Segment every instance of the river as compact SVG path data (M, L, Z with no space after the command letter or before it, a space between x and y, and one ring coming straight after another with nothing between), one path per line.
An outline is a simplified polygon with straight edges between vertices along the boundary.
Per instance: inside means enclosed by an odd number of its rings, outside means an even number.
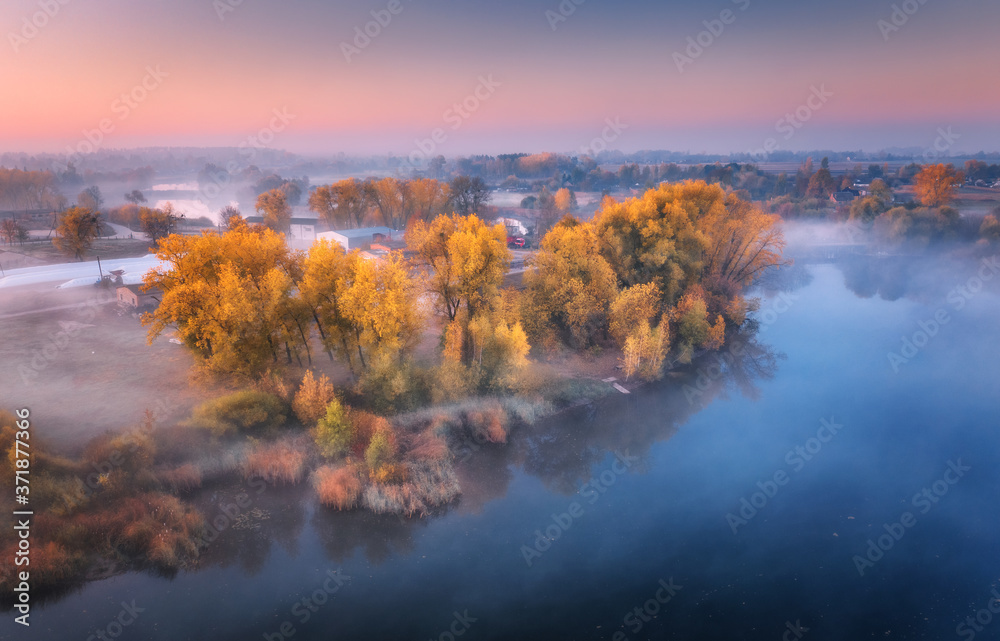
M333 513L318 506L306 488L217 487L201 497L210 516L234 506L238 494L248 493L240 517L207 548L198 567L169 578L135 573L94 581L33 611L30 639L85 639L97 632L122 640L269 639L784 639L967 639L1000 637L990 604L1000 610L1000 553L996 499L1000 484L1000 296L1000 270L976 259L850 257L846 262L798 265L764 291L756 339L735 338L737 356L709 356L627 396L619 394L517 430L506 447L480 448L459 465L464 496L446 511L424 519ZM8 616L2 637L13 638Z

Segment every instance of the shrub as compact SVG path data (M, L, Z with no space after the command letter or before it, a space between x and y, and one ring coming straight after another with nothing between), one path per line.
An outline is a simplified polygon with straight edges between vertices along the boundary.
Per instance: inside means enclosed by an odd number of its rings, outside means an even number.
M165 485L169 487L172 492L187 492L201 487L202 481L202 474L200 469L194 464L188 463L176 468L160 473L159 477L161 482Z
M443 463L407 464L406 469L407 480L401 484L371 484L363 491L363 505L374 512L382 514L387 513L400 514L408 516L429 514L433 508L449 503L459 495L460 490L456 475L450 465Z
M305 375L292 403L292 408L295 415L303 425L310 427L315 426L324 415L328 404L335 399L335 389L327 376L321 375L319 379L315 379L310 369Z
M286 405L276 396L264 392L245 390L207 401L195 408L191 421L193 425L210 430L217 435L227 435L242 431L257 431L267 427L281 426L286 420Z
M497 400L489 400L480 408L466 412L466 425L473 438L479 442L506 443L508 433L507 424L507 413Z
M319 421L315 430L315 443L324 457L333 458L343 455L348 451L355 437L353 426L339 400L334 399L327 405L325 415Z
M328 465L318 468L313 477L313 484L323 505L341 510L351 509L357 505L362 491L361 479L356 468L352 466L347 466L336 468Z
M351 448L352 453L362 458L374 434L378 431L384 429L391 429L389 422L385 418L366 411L350 408L347 413L347 417L351 424L353 437Z
M243 474L246 479L259 478L273 484L280 482L294 484L301 480L305 466L305 453L300 449L286 442L279 442L270 444L254 446L248 454L243 465Z
M365 460L371 472L375 475L385 465L392 463L397 455L398 449L394 435L390 429L380 429L373 435L369 444L365 452Z

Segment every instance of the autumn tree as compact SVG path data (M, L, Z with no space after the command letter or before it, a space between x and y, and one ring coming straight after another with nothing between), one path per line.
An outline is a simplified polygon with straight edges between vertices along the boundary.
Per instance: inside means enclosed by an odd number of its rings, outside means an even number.
M506 229L501 225L489 226L476 215L464 216L456 214L451 216L440 215L430 222L416 221L406 233L407 246L416 253L418 265L422 268L424 281L429 292L435 296L440 310L452 321L460 311L464 307L470 318L482 309L490 307L510 266L511 254L506 245Z
M0 236L2 236L8 245L13 245L14 241L19 241L27 235L27 230L19 222L12 218L6 218L0 224Z
M560 213L564 214L569 213L577 209L577 201L575 192L565 187L558 190L554 197L554 206Z
M623 347L631 332L645 323L649 325L660 313L661 294L655 283L647 283L634 286L621 291L611 305L609 329L612 337L620 347Z
M291 218L291 207L284 192L280 188L276 188L259 195L256 202L256 210L263 218L265 226L274 231L285 234L289 230Z
M100 217L94 210L84 207L77 206L66 210L60 215L56 231L58 235L52 241L55 247L66 254L82 260L83 256L90 248L100 233Z
M246 225L246 221L238 207L231 205L227 205L220 210L218 215L220 223L220 228L224 231L240 227Z
M710 210L700 224L709 240L708 247L704 257L705 274L734 283L741 288L748 287L768 269L783 264L782 254L785 244L783 234L777 226L779 216L767 214L758 206L729 193L724 199L724 212L717 209Z
M141 205L146 203L147 199L140 190L137 189L125 194L124 198L127 202L136 205Z
M245 226L222 233L206 232L199 236L170 235L159 241L156 255L166 266L148 271L144 278L145 289L157 288L163 291L161 303L154 312L143 317L143 324L148 326L148 341L152 341L170 326L176 328L176 334L195 354L201 363L211 371L256 376L277 362L283 346L288 359L305 347L306 336L293 334L286 329L288 304L294 285L293 278L301 272L298 256L289 251L281 235L261 226Z
M409 192L411 215L418 220L430 221L439 215L446 214L446 210L451 200L451 193L449 185L434 179L420 178L409 181Z
M172 204L168 203L163 209L154 209L145 207L139 208L138 217L141 230L148 236L151 242L155 243L173 233L183 216L176 214Z
M914 186L916 193L922 204L929 207L938 207L949 204L954 198L956 189L963 183L964 179L962 172L956 170L952 165L937 164L923 167L914 178Z
M980 226L979 233L981 239L988 243L995 243L1000 240L1000 223L996 214L990 214L985 216Z
M292 409L295 415L304 426L315 426L321 418L326 415L327 406L336 398L335 390L333 385L325 374L321 375L318 379L314 376L312 370L307 370L299 388L296 392L292 404Z
M383 224L395 230L404 230L412 212L412 204L410 199L408 182L391 177L379 179L368 179L363 183L366 196L373 206Z
M104 200L100 188L95 185L88 188L79 193L77 199L78 206L97 212L103 207Z
M607 329L609 308L619 292L615 272L600 251L599 240L592 225L566 216L542 240L539 252L532 258L531 267L524 275L526 290L523 318L532 341L550 348L559 343L568 342L577 347L587 347L601 343Z
M332 228L339 229L357 228L361 227L372 205L368 196L368 192L362 182L355 178L350 178L328 185L319 186L309 196L309 209L325 220Z
M669 323L663 321L657 327L651 327L650 322L643 319L629 334L623 345L623 355L620 361L626 380L634 376L638 376L644 380L656 380L662 378L664 361L669 350Z
M382 260L368 260L355 251L348 254L337 244L322 241L313 245L304 261L300 296L309 308L325 347L339 356L359 376L377 362L381 365L400 360L413 350L422 324L422 315L417 301L418 289L402 257L395 253Z
M451 203L455 213L462 215L483 214L483 208L490 202L491 194L489 187L481 177L472 177L461 175L452 180L450 186Z

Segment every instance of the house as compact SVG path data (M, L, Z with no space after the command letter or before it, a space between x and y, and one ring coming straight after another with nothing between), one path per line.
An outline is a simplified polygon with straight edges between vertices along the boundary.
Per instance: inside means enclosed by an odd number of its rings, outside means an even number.
M117 300L120 305L127 308L138 310L149 308L155 308L160 302L162 295L162 291L157 289L150 290L149 292L142 292L139 285L122 285L117 288L116 293Z
M507 228L509 236L524 236L528 234L530 229L534 229L534 224L526 222L524 219L512 216L502 216L495 219L494 223L503 225Z
M286 238L290 240L304 240L310 243L316 240L317 236L317 227L318 219L306 217L291 217L289 224L289 230L286 234ZM248 224L263 224L264 220L262 216L247 216L246 220Z
M377 244L392 241L394 235L402 237L402 232L395 232L387 227L372 227L368 228L343 230L319 233L316 240L328 240L338 243L347 251L355 249L369 249L373 243Z
M850 203L860 197L860 192L848 189L846 190L839 191L832 193L830 199L836 203Z

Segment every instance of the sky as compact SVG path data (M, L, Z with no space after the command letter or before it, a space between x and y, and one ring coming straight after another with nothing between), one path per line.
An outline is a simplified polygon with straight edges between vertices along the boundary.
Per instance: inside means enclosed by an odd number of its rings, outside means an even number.
M260 144L301 153L444 155L658 149L710 153L821 149L874 151L894 147L945 147L950 154L1000 150L998 61L1000 4L994 0L845 0L838 2L787 0L640 1L636 0L111 0L3 0L0 52L0 151L59 152L151 146L232 146Z

